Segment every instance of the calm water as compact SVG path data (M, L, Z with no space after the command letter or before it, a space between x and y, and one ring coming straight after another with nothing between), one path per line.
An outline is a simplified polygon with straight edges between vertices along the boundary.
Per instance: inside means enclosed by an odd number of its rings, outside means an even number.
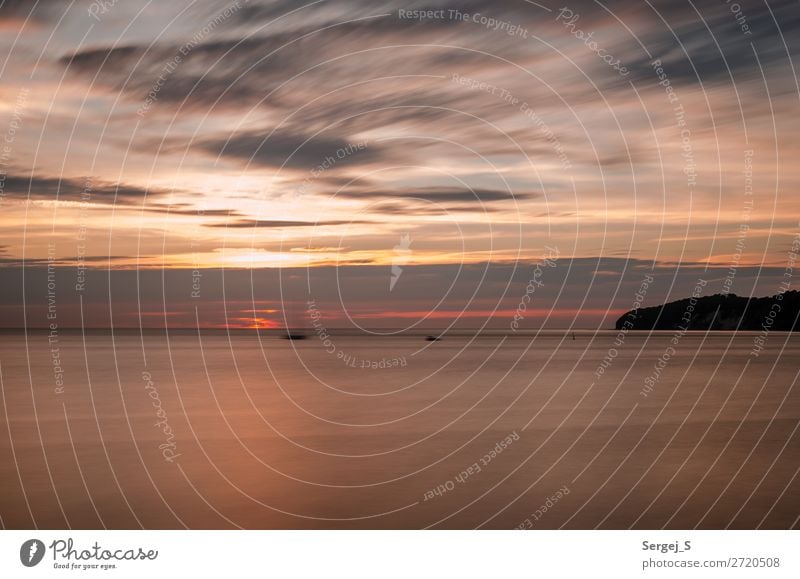
M274 336L197 334L77 333L62 332L51 345L45 333L0 333L3 411L0 415L0 515L6 528L233 528L474 528L630 528L756 528L797 528L800 511L800 455L798 373L800 369L800 336L772 333L759 357L751 356L755 334L686 335L670 352L672 334L632 335L613 351L615 333L565 335L556 331L537 336L449 336L437 343L419 337L332 336L327 345L314 334L304 341L285 341Z

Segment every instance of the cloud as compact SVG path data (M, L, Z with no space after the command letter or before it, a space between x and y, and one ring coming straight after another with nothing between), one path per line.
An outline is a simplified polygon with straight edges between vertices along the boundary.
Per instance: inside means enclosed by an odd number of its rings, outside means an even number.
M375 190L344 189L336 193L337 197L356 199L406 199L438 203L465 202L488 203L501 201L528 200L541 197L540 193L507 191L491 189L461 189L442 187L424 187L412 189Z
M193 327L195 307L202 326L215 327L243 311L268 303L270 308L303 310L308 299L314 300L325 316L338 321L331 328L346 324L347 317L398 312L369 322L374 327L395 327L407 325L402 320L420 311L468 312L514 312L533 275L534 262L419 265L404 265L402 278L390 293L389 286L389 266L349 265L339 267L235 269L199 268L200 277L191 269L87 269L84 290L79 294L73 290L76 276L75 267L56 267L59 327L81 327L81 302L87 327L107 326L109 310L121 326L137 326L137 303L146 312L185 312L186 327ZM545 322L546 313L551 310L555 318L546 323L551 327L564 327L564 315L579 327L612 327L618 313L631 309L645 276L653 275L644 303L645 307L690 296L699 275L708 281L704 296L720 292L728 266L710 266L707 271L697 266L659 264L646 259L561 256L554 267L544 267L535 296L536 314L526 318L523 328L534 329ZM25 268L0 263L4 283L0 287L0 327L22 326L22 290L26 292L29 326L46 327L48 270L46 262L26 262ZM783 267L741 267L737 274L735 292L740 295L773 295L783 275ZM202 279L200 298L189 300L196 279ZM507 316L489 326L508 329ZM442 326L442 320L433 319L428 327ZM163 318L147 325L163 325ZM467 327L475 327L473 317Z
M136 259L136 256L115 255L109 256L98 255L88 256L71 256L59 257L52 260L41 258L32 258L4 257L0 258L0 265L4 267L32 267L52 265L56 267L61 267L66 268L74 266L74 264L80 261L91 264L100 264L104 266L117 262L125 262Z
M180 203L181 204L163 205L158 204L146 206L143 211L147 212L160 213L172 215L199 217L240 217L245 215L236 209L207 209L194 206L190 204Z
M353 220L339 220L317 221L316 222L308 221L278 220L255 220L241 219L237 221L205 224L207 227L224 228L285 228L308 227L320 227L371 223L367 221Z
M450 213L470 213L474 212L487 213L493 213L501 211L498 207L487 206L463 205L446 205L438 204L434 205L424 204L411 204L407 202L382 202L369 207L369 213L400 216L441 216Z
M38 22L42 22L57 19L61 12L66 7L61 0L38 0L36 3L29 0L3 0L0 4L0 21L17 21L21 23L27 20L33 20Z
M198 142L194 146L216 156L231 158L268 167L279 167L300 168L310 170L327 161L331 167L346 165L372 163L382 158L380 148L374 145L362 148L357 147L355 140L349 142L343 138L324 136L312 136L279 131L271 134L265 133L251 133L235 134L227 138L216 138Z
M135 202L140 202L146 197L155 197L167 195L172 191L155 188L150 189L128 184L108 182L89 177L72 178L68 177L30 176L12 175L5 175L2 187L3 196L19 200L77 201L86 200L96 203L117 204L131 204Z
M57 61L71 74L91 79L95 83L119 92L131 99L143 101L158 81L158 102L182 103L188 108L213 105L223 108L251 107L288 79L287 71L298 72L309 69L335 56L343 56L375 43L389 46L392 42L424 40L435 36L440 28L457 28L459 23L452 21L436 21L414 22L388 17L353 22L351 13L348 18L334 22L306 23L302 29L277 30L266 35L252 35L229 38L201 38L199 43L176 42L93 47L62 55ZM287 89L292 90L335 83L338 70L346 77L357 58L352 57L340 63L333 62L320 71L313 71ZM164 69L170 63L176 63L174 68Z

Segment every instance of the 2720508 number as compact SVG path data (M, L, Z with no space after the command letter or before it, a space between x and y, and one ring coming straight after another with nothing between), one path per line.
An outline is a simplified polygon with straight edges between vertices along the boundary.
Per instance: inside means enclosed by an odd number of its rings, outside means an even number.
M736 558L732 558L729 567L733 568L740 567L748 568L769 567L780 567L780 558L750 557L738 557Z

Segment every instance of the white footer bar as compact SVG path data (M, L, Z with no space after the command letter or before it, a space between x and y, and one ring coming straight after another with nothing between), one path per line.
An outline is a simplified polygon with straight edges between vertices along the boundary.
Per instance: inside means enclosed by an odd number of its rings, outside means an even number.
M187 571L199 577L291 577L364 579L441 577L445 578L562 577L748 577L769 578L800 577L800 533L793 531L241 531L1 531L0 536L0 577L91 577L126 578L186 576Z

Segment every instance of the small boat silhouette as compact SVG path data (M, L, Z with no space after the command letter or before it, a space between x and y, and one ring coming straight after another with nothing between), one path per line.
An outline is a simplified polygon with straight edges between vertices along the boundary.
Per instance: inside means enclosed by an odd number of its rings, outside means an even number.
M283 339L292 340L304 340L307 338L306 334L298 332L286 332L286 333L282 335Z
M432 335L427 335L425 338L426 341L440 341L442 338L438 336Z

